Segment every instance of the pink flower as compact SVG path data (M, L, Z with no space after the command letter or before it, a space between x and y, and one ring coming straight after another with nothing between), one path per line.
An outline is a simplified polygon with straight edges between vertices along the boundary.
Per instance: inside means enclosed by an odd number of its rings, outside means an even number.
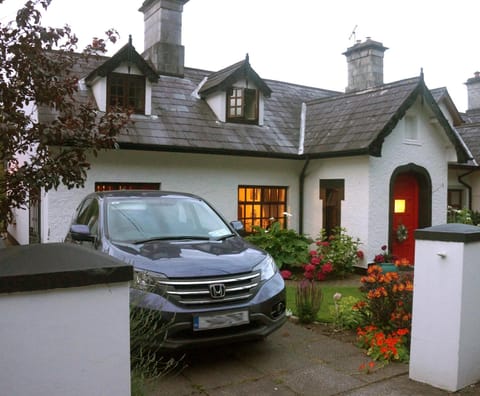
M310 261L311 264L316 265L320 264L320 259L317 257L312 257Z
M304 266L304 270L307 272L311 272L315 271L316 266L312 264L308 264Z
M286 280L290 279L292 275L291 271L287 270L283 270L281 271L280 272L280 273L283 279Z
M321 271L322 273L327 274L333 271L333 266L331 262L328 262L323 265L322 264Z

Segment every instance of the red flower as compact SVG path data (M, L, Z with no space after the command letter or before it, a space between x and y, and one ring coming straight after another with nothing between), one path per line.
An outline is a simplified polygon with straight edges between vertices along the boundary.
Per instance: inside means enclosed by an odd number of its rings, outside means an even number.
M281 271L280 272L280 273L283 279L286 280L290 279L292 275L291 271L287 270L283 270Z
M322 264L321 271L322 273L327 274L333 271L333 266L331 262L328 262L323 265Z
M381 248L381 250L386 251L387 250L387 246L385 245L384 244Z
M316 265L320 264L320 259L317 257L312 257L310 261L311 264Z
M313 250L312 250L309 252L310 256L314 257L317 256L317 251Z
M304 266L304 270L307 272L311 272L315 271L316 266L312 264L308 264Z
M359 259L363 259L364 258L364 254L363 251L359 250L358 252L357 250L357 256Z

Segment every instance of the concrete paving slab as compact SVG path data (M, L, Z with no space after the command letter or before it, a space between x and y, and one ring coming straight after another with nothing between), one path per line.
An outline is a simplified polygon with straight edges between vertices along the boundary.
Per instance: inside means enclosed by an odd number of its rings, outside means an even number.
M169 375L154 382L153 387L147 396L172 395L178 396L197 395L207 396L220 395L244 395L248 396L265 395L297 395L394 396L445 396L451 393L408 379L408 365L396 363L378 366L369 374L359 371L360 364L370 362L368 356L351 342L335 339L288 321L282 328L262 342L245 343L203 350L187 355L185 359L186 367L179 373ZM463 395L480 395L480 385L474 385L457 393Z

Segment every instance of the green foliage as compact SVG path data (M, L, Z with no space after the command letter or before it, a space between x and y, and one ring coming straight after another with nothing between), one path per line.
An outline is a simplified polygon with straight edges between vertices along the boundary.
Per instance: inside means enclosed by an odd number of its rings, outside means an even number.
M296 294L296 304L297 314L301 323L311 323L315 321L321 306L322 300L322 291L316 282L304 279L303 281L297 283Z
M254 227L255 232L244 238L249 242L266 251L273 257L277 265L280 269L285 266L296 267L300 267L309 260L309 246L313 241L306 236L302 235L291 229L283 229L279 222L274 222L268 229L264 229L258 226Z
M334 293L333 298L334 302L333 306L329 306L330 314L334 319L335 328L339 330L346 329L352 329L354 330L361 326L365 326L365 316L360 313L358 309L354 309L354 306L361 300L357 297L353 296L344 296L340 293Z
M25 208L29 201L36 201L39 197L31 193L37 189L56 189L61 183L68 188L83 186L89 168L88 155L97 155L99 150L115 147L115 137L129 122L129 110L121 109L100 114L94 101L78 100L79 77L74 71L77 63L85 63L99 52L105 52L107 41L115 42L118 36L113 30L106 31L106 39L97 39L81 53L75 53L78 39L68 26L57 28L44 27L41 23L42 11L47 10L51 0L26 0L16 15L16 19L10 22L0 21L0 91L1 95L0 128L0 161L3 168L9 168L0 179L0 191L9 193L0 195L0 219L12 220L12 208ZM50 109L55 117L37 117L36 107ZM19 161L19 155L28 155L29 161Z
M367 354L375 360L390 361L407 361L410 341L413 295L413 274L406 272L388 272L384 273L381 267L377 265L371 265L368 270L366 276L362 277L362 285L361 290L364 294L364 299L355 304L355 308L364 315L367 325L357 330L359 345L367 350Z
M170 323L166 323L162 320L160 311L142 308L136 306L131 303L130 312L130 347L131 369L131 388L132 396L142 396L148 393L146 384L148 380L160 377L175 369L180 364L180 360L176 360L173 358L164 358L161 353L161 348L169 327Z
M480 212L470 210L466 208L460 209L455 209L451 207L448 207L447 216L447 223L458 223L476 225L480 225Z
M333 286L326 284L321 284L322 294L322 302L320 310L317 315L315 320L324 323L335 323L335 316L333 315L334 303L333 297L335 293L341 293L343 298L354 297L357 301L364 297L360 291L359 287L351 286ZM287 307L294 315L298 316L296 304L296 284L286 284Z
M359 252L358 248L360 244L359 238L355 239L347 234L344 228L339 227L334 229L333 233L329 237L324 230L321 231L319 236L316 240L317 248L317 255L322 256L322 260L331 263L333 267L332 274L338 277L343 277L354 272L354 265L358 262Z

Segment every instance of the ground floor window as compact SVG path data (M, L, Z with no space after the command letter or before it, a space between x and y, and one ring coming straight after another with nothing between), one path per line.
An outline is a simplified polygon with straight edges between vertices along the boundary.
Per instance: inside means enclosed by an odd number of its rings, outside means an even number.
M344 200L344 179L320 179L320 198L323 202L322 207L323 221L322 228L326 231L327 235L331 235L333 230L337 227L341 227L341 201Z
M126 190L160 190L160 183L140 183L118 182L95 182L95 192L103 191Z
M448 206L452 208L453 209L463 209L463 199L462 201L463 191L460 189L448 189Z
M287 187L279 186L238 186L238 219L242 221L247 233L253 232L253 226L259 226L266 229L273 221L278 221L284 229L286 225L287 197Z

